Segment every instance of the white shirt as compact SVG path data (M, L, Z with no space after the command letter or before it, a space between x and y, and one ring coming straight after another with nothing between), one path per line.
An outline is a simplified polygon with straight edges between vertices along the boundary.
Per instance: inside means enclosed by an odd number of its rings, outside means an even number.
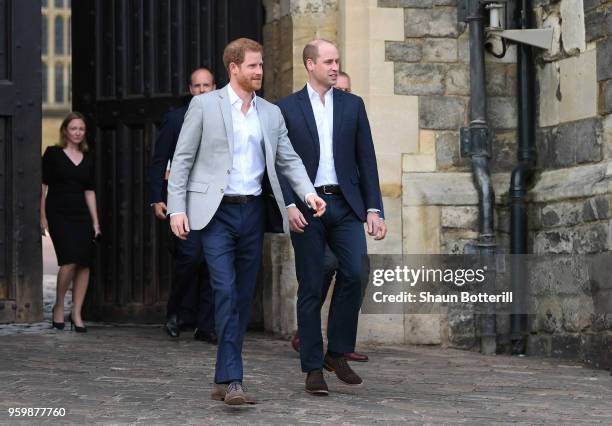
M247 113L243 114L241 110L243 102L228 83L228 91L231 108L234 146L232 168L229 178L229 183L223 194L230 195L258 195L262 193L261 183L265 170L265 157L263 145L263 135L257 111L257 98L254 93Z
M319 142L320 152L318 169L314 184L315 187L326 185L338 185L338 181L334 163L333 148L333 88L331 88L324 94L325 104L323 104L318 93L307 82L307 89L316 124Z

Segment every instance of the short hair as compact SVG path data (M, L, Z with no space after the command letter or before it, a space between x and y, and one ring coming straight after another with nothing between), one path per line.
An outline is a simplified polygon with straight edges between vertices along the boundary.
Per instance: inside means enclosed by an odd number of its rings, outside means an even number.
M225 48L223 54L223 63L229 75L229 66L232 62L240 66L244 61L245 55L247 51L263 53L263 46L259 43L251 39L245 38L239 38L229 43Z
M82 120L86 127L86 121L84 115L77 111L73 111L68 114L61 123L59 131L59 141L58 145L64 149L67 145L65 134L67 128L71 121L78 119ZM84 152L82 153L88 152L89 148L85 136L82 141L78 146L79 151Z
M213 84L215 84L215 77L214 73L207 67L203 66L193 70L190 75L188 82L188 85L191 86L192 84L193 75L197 72L200 71L206 71L210 73L213 79Z
M311 59L315 64L319 54L319 46L323 43L327 43L335 46L334 42L324 39L316 39L306 44L303 50L303 63L306 68L307 59Z
M350 81L350 76L348 75L349 74L343 71L339 71L338 74L338 76L343 76L349 79Z

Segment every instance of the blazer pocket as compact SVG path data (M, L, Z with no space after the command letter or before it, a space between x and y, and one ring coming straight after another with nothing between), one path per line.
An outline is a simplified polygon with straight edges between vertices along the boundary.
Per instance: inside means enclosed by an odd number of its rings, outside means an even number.
M203 193L206 193L208 189L209 185L209 184L203 182L199 182L191 181L193 182L188 182L187 187L187 191Z

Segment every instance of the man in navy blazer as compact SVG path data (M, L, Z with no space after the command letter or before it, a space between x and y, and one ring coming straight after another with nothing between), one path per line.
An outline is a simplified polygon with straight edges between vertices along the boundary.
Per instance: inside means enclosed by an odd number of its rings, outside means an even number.
M323 368L335 373L340 380L349 385L362 385L362 379L352 370L343 354L354 352L358 319L361 302L361 289L367 255L367 250L363 222L367 223L368 233L376 239L383 239L386 234L386 227L381 216L382 204L375 153L369 124L363 100L359 97L334 88L339 72L339 54L335 44L319 39L306 44L303 53L303 61L308 74L308 82L303 89L281 100L278 104L284 117L293 148L301 158L314 187L327 204L327 214L316 218L300 199L283 182L283 193L288 215L295 254L298 283L297 319L300 336L300 355L302 371L306 373L306 392L319 395L328 395L328 389L322 373ZM323 262L326 242L339 261L337 285L334 289L328 323L328 348L324 356L320 317L321 301L324 284Z
M175 238L175 256L173 280L167 304L167 319L165 327L166 332L172 337L178 337L180 333L179 315L182 303L187 298L192 297L198 293L198 283L200 278L199 300L197 306L196 330L194 334L194 339L215 343L216 339L214 331L214 307L208 269L204 261L199 244L189 240L183 241ZM156 217L161 220L166 220L165 187L169 172L169 165L174 153L186 112L188 106L184 106L166 113L156 141L154 153L150 166L149 174L150 180L150 202ZM198 68L191 73L189 85L189 91L193 96L212 91L216 89L214 77L211 71L206 68Z

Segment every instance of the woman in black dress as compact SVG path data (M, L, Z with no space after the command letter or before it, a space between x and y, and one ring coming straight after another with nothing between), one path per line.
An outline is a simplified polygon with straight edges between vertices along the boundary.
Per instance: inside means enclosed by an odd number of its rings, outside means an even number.
M81 310L88 286L90 269L93 255L93 243L101 234L97 211L94 187L93 159L88 152L88 146L85 137L86 130L84 117L79 112L71 112L63 121L60 128L60 145L47 148L42 160L43 179L41 203L41 230L43 234L48 230L56 252L60 268L57 277L56 302L53 308L53 328L64 329L64 296L73 282L73 306L69 321L76 326L76 331L85 332Z

